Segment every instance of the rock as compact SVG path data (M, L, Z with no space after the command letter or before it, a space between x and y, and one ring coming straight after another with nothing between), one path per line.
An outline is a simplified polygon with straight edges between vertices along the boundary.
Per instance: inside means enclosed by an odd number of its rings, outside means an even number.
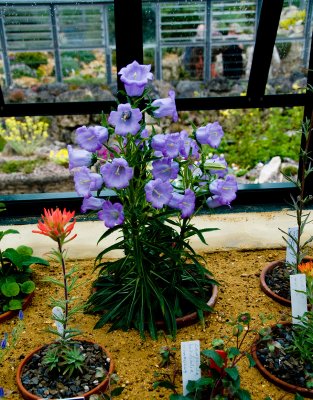
M279 175L280 175L281 158L278 156L272 158L270 162L263 167L260 173L260 175L256 183L262 183L275 182L280 181Z
M184 80L186 81L179 81L176 87L177 95L181 97L194 97L194 93L197 92L201 91L201 86L204 85L200 82L194 81L188 81Z
M57 116L56 119L58 126L64 128L75 128L84 125L88 125L90 121L90 116L88 115L63 115L61 116Z

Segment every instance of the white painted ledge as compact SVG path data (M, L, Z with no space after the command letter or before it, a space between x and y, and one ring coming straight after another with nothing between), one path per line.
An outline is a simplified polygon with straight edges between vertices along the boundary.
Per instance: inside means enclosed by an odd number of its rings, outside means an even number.
M279 248L286 247L278 227L286 231L288 227L295 226L295 219L286 214L291 211L287 211L264 212L230 213L210 215L202 215L194 218L194 225L198 228L218 228L218 231L209 232L204 235L208 245L206 246L197 238L191 239L191 243L194 249L198 251L211 251L233 249L248 249ZM90 221L86 222L77 222L73 232L77 233L77 237L68 244L68 256L75 259L94 258L100 251L114 243L120 234L118 233L107 238L98 245L97 244L98 239L104 232L105 228L102 221ZM32 233L32 230L36 229L36 225L28 225L4 226L0 224L0 230L10 229L16 229L21 233L18 235L9 235L4 237L1 243L1 248L16 247L23 244L32 247L35 255L44 257L51 249L55 243L50 239L42 235ZM304 237L305 239L313 235L313 223L306 226ZM114 251L108 254L109 257L120 257L122 252Z

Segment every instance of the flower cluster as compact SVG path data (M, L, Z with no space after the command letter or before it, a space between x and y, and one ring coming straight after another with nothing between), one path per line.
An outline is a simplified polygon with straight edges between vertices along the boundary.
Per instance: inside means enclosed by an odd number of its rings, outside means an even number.
M179 132L157 133L153 128L150 132L144 121L144 111L157 119L163 117L170 117L176 122L178 118L175 102L175 93L170 90L168 98L150 100L146 86L153 77L149 66L141 65L135 61L119 72L127 94L128 103L118 105L117 110L111 112L104 126L81 127L76 130L76 142L82 149L76 149L69 145L69 167L74 175L75 187L78 194L84 197L81 211L98 210L98 216L109 229L123 223L138 195L144 198L143 208L151 207L158 210L168 207L178 211L181 218L189 218L195 213L197 197L206 196L207 206L211 208L229 204L236 198L237 184L233 175L227 175L228 169L224 157L215 155L208 156L209 152L218 147L224 134L219 122L210 123L189 133L185 129ZM93 191L100 193L102 189L112 189L119 196L119 201L114 203L94 196ZM138 107L143 98L147 98L145 109L141 111Z
M45 142L48 137L48 123L33 117L26 116L24 121L17 120L15 117L7 118L5 121L5 128L0 127L0 134L4 139L16 153L20 154L25 156L33 154L37 148Z

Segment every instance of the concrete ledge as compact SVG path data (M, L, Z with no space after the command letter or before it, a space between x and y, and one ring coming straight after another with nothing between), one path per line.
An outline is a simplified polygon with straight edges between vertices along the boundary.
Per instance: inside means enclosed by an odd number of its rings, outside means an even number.
M296 225L296 219L286 214L291 212L286 209L281 211L248 212L216 214L212 215L202 215L194 218L194 225L198 228L218 228L219 230L204 234L208 245L206 246L197 238L192 238L191 243L194 249L199 252L208 251L214 251L232 249L248 249L279 248L286 247L281 234L278 228L285 230ZM75 259L79 259L94 258L101 251L115 242L121 233L116 233L103 241L97 246L98 239L104 232L105 228L102 221L80 221L76 223L74 231L78 234L77 238L68 244L68 257ZM1 248L16 247L23 244L32 247L36 256L45 256L55 244L50 239L42 235L32 233L32 230L36 229L36 224L29 224L27 225L1 225L0 230L11 229L16 229L21 233L18 235L9 235L4 237L1 243ZM313 235L313 224L309 224L306 228L304 236L304 240ZM109 257L120 257L122 252L114 251L108 254Z

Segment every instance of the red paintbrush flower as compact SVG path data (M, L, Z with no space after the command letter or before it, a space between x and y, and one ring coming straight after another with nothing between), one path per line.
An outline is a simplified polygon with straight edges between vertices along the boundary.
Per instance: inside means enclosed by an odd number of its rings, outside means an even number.
M64 209L62 213L59 208L48 210L44 209L44 215L40 215L42 220L38 219L38 224L37 226L39 230L34 230L31 232L42 234L47 236L57 242L64 243L66 238L70 235L73 229L76 222L75 218L70 224L70 220L75 216L75 211L71 212ZM70 238L66 242L74 239L78 235L76 234Z

